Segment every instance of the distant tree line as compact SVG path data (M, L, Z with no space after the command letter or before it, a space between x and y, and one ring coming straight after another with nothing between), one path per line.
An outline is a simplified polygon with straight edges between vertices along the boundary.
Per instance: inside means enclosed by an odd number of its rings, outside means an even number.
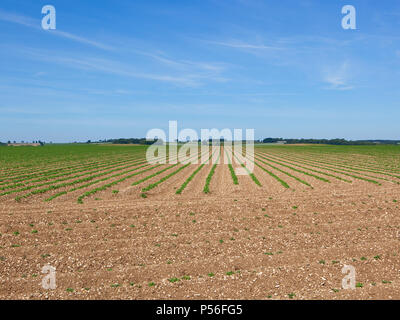
M29 143L36 144L40 144L41 146L45 145L45 142L39 140L30 142L26 141L22 141L18 142L16 141L12 141L8 140L7 143L4 143L0 141L0 146L6 146L10 144L19 144L17 143L26 144L31 144Z
M270 138L267 138L259 140L253 142L258 143L275 143L300 144L317 144L340 145L366 145L387 144L391 144L393 145L400 144L400 140L348 140L339 138L333 139L298 139ZM156 140L147 141L145 138L122 138L118 139L103 140L103 142L111 143L116 144L136 144L149 145L153 144ZM224 143L225 139L221 138L214 141L214 142ZM208 141L202 141L204 142L209 144L213 142L210 138ZM203 142L198 140L199 144ZM247 141L243 140L244 144Z
M262 140L262 143L272 143L285 142L288 144L318 144L341 145L365 145L386 144L399 144L400 140L350 140L335 138L337 139L294 139L272 138L266 138Z
M255 143L275 143L298 144L317 144L340 145L374 145L378 144L395 145L400 144L400 140L349 140L337 138L338 139L300 139L268 138L257 140L256 139ZM123 144L131 144L150 145L156 142L156 140L151 140L147 141L146 138L120 138L118 139L106 139L97 141L93 141L89 140L85 143L100 143ZM6 143L0 142L0 146L6 146L9 144L16 144L19 142L13 141L9 141ZM199 143L208 144L212 143L214 140L210 139L205 141L198 140ZM39 140L37 141L32 141L32 143L38 143L42 146L45 145L45 142ZM222 138L214 141L222 144L226 141ZM25 143L22 140L21 143ZM245 140L242 142L246 142Z
M332 139L296 139L290 138L286 139L282 138L266 138L264 139L256 140L255 143L275 143L298 144L317 144L340 145L368 145L385 144L389 144L393 145L400 144L400 140L348 140L340 138ZM117 139L102 140L97 141L102 143L123 144L134 144L149 145L153 144L157 140L152 140L148 141L144 138L121 138ZM199 138L198 143L207 143L209 144L213 142L212 138L202 142ZM223 144L226 140L222 138L214 141ZM90 140L86 143L93 143ZM244 144L247 141L243 140Z
M156 140L151 140L147 141L146 138L121 138L117 139L111 139L104 142L106 142L114 144L134 144L149 145L153 144Z

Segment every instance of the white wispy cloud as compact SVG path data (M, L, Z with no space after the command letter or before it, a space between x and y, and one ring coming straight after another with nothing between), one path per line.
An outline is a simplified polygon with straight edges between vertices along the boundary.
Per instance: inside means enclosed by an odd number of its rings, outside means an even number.
M183 59L174 59L156 49L152 50L146 50L134 48L132 49L127 48L126 43L131 39L124 39L127 40L124 44L116 45L121 39L113 39L113 45L96 41L68 32L57 29L55 30L43 30L41 26L41 21L30 17L5 11L0 9L0 21L4 21L20 25L34 30L80 43L118 54L125 54L130 52L147 57L168 68L164 70L166 74L145 72L141 72L142 67L120 62L120 60L89 58L79 55L75 58L71 58L57 52L50 59L48 55L45 60L43 55L34 50L26 50L28 55L35 58L53 62L64 63L69 66L82 69L96 71L100 71L111 74L152 80L172 83L179 86L199 86L206 81L225 82L229 80L221 75L226 66L221 63L203 62L192 61Z
M205 40L207 43L233 50L238 50L256 57L264 64L279 67L295 69L304 74L304 78L313 82L322 82L328 85L323 89L334 90L350 90L355 88L349 81L354 78L348 59L342 63L331 63L338 59L333 57L338 55L343 47L351 45L353 41L359 41L363 39L356 38L346 41L340 41L331 37L314 35L297 35L289 37L271 37L267 39L256 32L249 32L249 39L221 40Z
M329 85L326 89L335 90L350 90L354 88L353 86L349 84L349 80L350 76L349 71L351 69L348 62L344 62L336 68L329 67L325 67L323 73L323 81Z
M27 27L45 32L49 34L64 38L69 39L73 41L92 46L105 50L113 50L114 48L108 45L89 39L67 32L56 29L57 30L43 30L41 26L41 21L33 18L0 10L0 20L21 25Z
M62 57L58 56L58 57L49 58L53 61L63 65L68 65L75 68L102 72L121 76L138 78L172 83L183 86L197 86L201 84L195 79L198 78L194 75L178 76L180 75L167 75L137 71L135 67L108 59L100 58L78 58ZM42 57L48 61L49 57Z
M38 20L33 19L29 17L23 16L1 10L0 11L0 20L8 22L16 23L22 25L29 27L36 27L36 22L38 22Z
M171 57L164 53L157 50L149 51L151 50L145 51L143 50L129 49L129 51L149 58L165 66L173 68L177 70L188 72L193 71L206 73L211 79L213 76L217 76L222 72L228 68L228 64L219 62L218 63L214 62L194 61L183 59L175 59Z
M284 48L275 46L269 46L262 44L257 44L244 42L240 40L232 40L228 41L205 41L211 44L228 47L240 49L246 49L267 50L281 50Z
M138 78L148 80L152 80L164 82L184 87L194 87L201 86L204 80L208 80L207 75L195 72L191 73L185 72L170 74L153 73L140 70L138 66L128 63L115 60L110 58L89 57L75 54L65 55L55 54L36 49L24 47L20 47L17 49L12 49L17 53L22 55L27 58L48 63L54 63L66 67L93 72L98 72L125 77ZM223 81L226 80L222 78L220 79L216 78L215 81Z
M66 32L58 30L52 30L48 32L50 32L55 35L61 37L65 38L78 42L96 47L105 50L115 50L114 48L108 45L95 41L82 37Z

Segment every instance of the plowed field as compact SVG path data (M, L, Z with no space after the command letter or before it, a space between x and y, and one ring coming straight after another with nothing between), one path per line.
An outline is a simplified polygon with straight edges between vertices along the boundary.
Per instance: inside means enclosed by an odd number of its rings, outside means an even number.
M0 299L348 299L400 299L400 146L259 146L255 148L254 171L244 175L236 175L234 169L240 166L244 156L235 152L232 158L232 167L227 163L213 164L148 164L145 158L146 146L56 145L41 147L0 148ZM42 289L42 268L46 264L56 268L56 290ZM342 288L343 265L354 266L356 273L356 286L354 290ZM220 146L209 153L221 159L232 152L231 148Z

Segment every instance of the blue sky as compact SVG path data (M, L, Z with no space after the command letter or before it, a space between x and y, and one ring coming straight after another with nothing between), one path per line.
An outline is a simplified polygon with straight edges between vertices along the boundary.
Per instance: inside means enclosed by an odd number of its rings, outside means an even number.
M0 0L0 141L15 140L43 140L57 142L81 141L123 137L143 137L151 128L168 128L168 120L177 120L179 128L243 128L255 128L255 137L378 139L399 139L400 97L400 1L351 0L347 1L286 0L274 1L246 0L128 1L57 0L47 1ZM357 30L344 30L341 26L341 8L349 3L357 9ZM57 30L41 29L42 7L50 3L56 8Z

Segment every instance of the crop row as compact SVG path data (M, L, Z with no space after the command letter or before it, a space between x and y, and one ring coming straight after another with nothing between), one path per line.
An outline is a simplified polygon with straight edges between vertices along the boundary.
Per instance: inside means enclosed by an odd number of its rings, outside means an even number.
M371 172L373 171L368 170L364 170L356 168L351 167L347 167L347 169L343 169L343 166L340 167L342 168L338 168L338 165L334 164L330 164L327 162L323 162L316 160L299 159L304 163L312 163L312 164L316 163L326 168L332 168L346 172L355 173L360 174L366 177L372 178L380 180L391 181L395 183L399 183L398 181L390 180L386 178L374 176L359 172L360 171ZM385 173L381 172L374 171L374 173L378 173L380 174L389 176L399 178L398 176ZM291 157L286 157L286 158L290 159L294 159ZM299 161L291 160L297 162ZM294 158L297 159L299 158ZM353 170L348 170L351 169ZM373 181L368 181L371 182Z
M138 167L133 170L130 170L126 171L116 174L100 179L98 179L94 181L89 182L89 183L78 186L66 191L64 191L54 195L47 199L44 200L46 201L50 201L60 196L67 194L67 193L76 191L93 185L102 182L106 181L112 178L118 177L131 172L142 168L147 166L148 165L144 165ZM141 172L144 172L155 168L159 166L155 166L143 171Z
M374 180L357 175L347 173L342 170L341 171L324 166L318 166L314 164L312 164L313 167L321 169L326 170L340 174L344 175L349 176L356 179L362 180L373 183L379 185L380 185L380 183ZM306 164L307 164L307 161L302 162ZM265 159L268 159L264 157L262 157ZM269 161L271 161L270 159Z
M24 195L18 196L15 199L18 201L24 198L27 198L33 195L40 194L44 193L51 190L55 190L60 188L74 185L89 181L101 176L103 176L111 173L114 172L122 170L124 168L120 168L112 170L106 172L102 172L102 173L75 180L70 182L66 182L61 184L55 185L51 185L48 187L31 191L31 192ZM138 170L137 166L136 168L120 173L117 175L122 175L132 171ZM142 164L145 162L140 162L142 163L137 163L136 165ZM132 167L132 165L124 167L127 168ZM146 165L145 165L141 167L148 166Z
M0 192L0 196L3 196L8 194L21 192L24 191L30 190L41 187L47 185L52 185L52 184L85 176L89 174L96 173L101 171L103 170L95 170L95 171L87 173L76 175L74 176L61 179L53 180L53 181L29 186L19 189L15 190L11 190L1 193ZM143 161L141 162L135 162L129 165L123 167L119 167L112 170L107 171L95 176L93 177L95 177L108 174L114 172L118 171L138 165L145 163Z
M0 178L0 182L10 180L28 179L34 177L51 174L81 167L90 166L107 162L115 162L116 159L134 159L135 157L142 156L145 149L141 148L128 152L115 152L108 148L106 149L107 153L88 153L91 149L78 148L79 151L83 151L85 152L67 153L70 148L66 147L61 149L62 153L58 155L57 161L50 161L44 156L54 156L53 147L48 149L44 148L43 149L31 150L26 153L22 153L23 158L19 162L17 158L11 159L12 163L17 162L19 164L16 170L12 170L11 168L7 168L7 174L3 174ZM29 158L33 159L25 161L25 164L21 161ZM7 164L3 162L2 164L3 168L7 166ZM12 149L8 149L12 153ZM48 151L52 151L48 155Z
M181 194L182 192L186 187L189 183L197 174L205 165L203 162L196 170L195 168L195 170L183 183L178 189L176 192L176 194ZM208 161L212 158L213 154L217 151L216 150L212 153L211 153L208 159Z
M73 178L99 172L103 170L112 168L120 166L120 165L132 162L134 163L144 159L131 159L129 160L124 160L111 162L103 165L99 165L91 167L84 168L77 170L49 176L45 176L37 180L27 181L23 183L18 183L13 185L9 185L5 187L1 187L0 190L13 189L20 186L25 186L25 185L39 182L53 180L49 183L64 181ZM71 177L66 177L66 179L51 180L55 178L64 177L75 173L82 173Z
M177 166L180 163L176 163L150 175L132 183L132 186L134 186L142 183L154 177L159 175L172 168ZM95 193L106 189L121 182L127 180L125 179L121 179L111 183L97 188L88 192L81 196L79 202L82 203L83 198L84 198ZM191 163L188 163L188 164L179 169L163 178L159 181L155 183L150 185L146 188L142 188L146 190L142 193L142 197L147 197L144 192L149 190L155 187L169 178L181 170L185 167ZM156 166L148 169L141 172L142 173L150 170L160 166L161 165ZM190 157L189 160L193 158L194 157Z
M295 176L290 173L283 170L269 163L262 160L260 159L262 158L257 157L257 161L258 161L280 172L288 176L305 185L309 187L313 188L312 185L298 177Z
M56 174L59 172L62 172L66 170L93 166L101 164L105 162L111 163L116 161L113 157L107 157L107 159L102 159L102 161L94 161L92 160L85 164L81 159L78 163L71 164L66 166L56 167L52 169L48 169L48 167L43 167L47 170L43 170L42 166L35 167L36 172L31 169L33 168L27 169L29 173L25 173L21 175L10 177L14 173L10 173L6 178L5 176L1 177L0 182L4 182L1 184L7 184L9 183L22 181L35 178L40 176L44 176ZM135 160L135 158L132 159L132 154L126 157L127 160ZM121 155L117 158L121 159Z
M256 185L261 186L261 184L254 174L255 173L252 173L240 159L236 156L235 152L233 152L234 157L235 157L241 166L245 169L247 173L255 183Z
M221 153L219 149L219 153L215 164L213 164L211 169L206 179L205 185L203 189L203 192L206 194L208 194L210 191L209 187L213 176L215 172L217 165L217 164L219 161Z
M351 183L352 183L352 181L341 177L336 175L335 175L325 172L317 170L307 167L305 167L296 163L291 162L283 160L279 158L278 159L279 161L293 165L294 165L297 167L308 170L314 172L331 177L344 182ZM265 157L265 154L259 154L260 156L264 155ZM275 155L274 158L277 158Z
M102 186L84 193L80 196L78 198L78 203L82 204L84 198L94 194L100 191L106 190L107 189L115 185L128 179L132 177L148 171L160 166L161 165L157 165L146 169L127 176L107 184L103 185Z
M255 164L256 165L261 169L271 176L273 178L277 180L282 186L286 188L290 188L290 186L283 180L277 176L272 172L263 167L259 164L256 161Z
M238 178L232 165L231 157L225 149L225 155L227 156L228 160L228 166L231 176L232 180L235 185L238 185L239 183Z

